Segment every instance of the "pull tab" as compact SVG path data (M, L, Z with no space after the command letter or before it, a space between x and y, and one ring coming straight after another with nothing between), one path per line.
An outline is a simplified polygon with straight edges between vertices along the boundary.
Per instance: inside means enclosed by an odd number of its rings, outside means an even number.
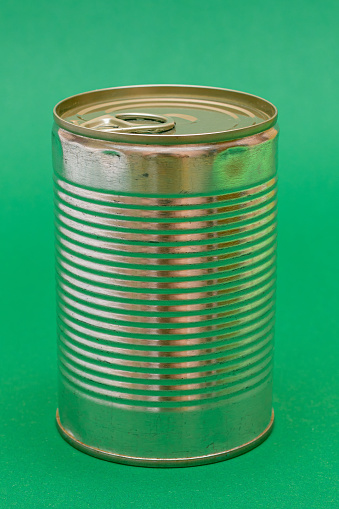
M149 134L164 132L173 129L175 126L175 121L165 116L153 114L141 113L120 113L118 114L104 115L90 120L83 123L81 127L85 127L101 131L119 133L151 133ZM143 124L131 122L141 120L147 121Z

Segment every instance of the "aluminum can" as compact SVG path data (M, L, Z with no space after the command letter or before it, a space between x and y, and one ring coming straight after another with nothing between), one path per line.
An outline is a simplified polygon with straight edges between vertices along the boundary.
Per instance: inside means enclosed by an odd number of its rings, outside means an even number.
M71 444L84 452L110 461L147 466L182 466L215 462L244 453L262 442L272 430L272 367L274 324L276 256L276 192L277 110L271 103L253 95L224 89L205 87L156 85L105 89L73 96L60 102L54 110L53 146L54 162L59 376L59 402L57 422L60 433Z

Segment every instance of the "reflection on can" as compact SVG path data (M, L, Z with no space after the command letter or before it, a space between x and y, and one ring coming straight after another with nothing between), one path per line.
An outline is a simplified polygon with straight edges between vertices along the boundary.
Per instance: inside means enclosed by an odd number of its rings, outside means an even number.
M269 435L273 422L272 399L272 365L274 321L276 245L276 152L277 138L276 111L273 105L257 97L228 90L200 87L147 86L111 89L83 94L62 101L55 109L55 124L53 132L57 269L58 335L60 379L58 426L63 437L76 447L90 454L113 461L151 466L180 466L213 462L243 453L262 442Z

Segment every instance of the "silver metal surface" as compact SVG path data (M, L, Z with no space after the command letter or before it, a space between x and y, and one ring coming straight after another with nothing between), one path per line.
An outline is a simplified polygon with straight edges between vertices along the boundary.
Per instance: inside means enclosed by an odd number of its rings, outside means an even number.
M274 413L272 410L272 416L269 424L265 430L257 437L251 441L239 447L218 453L212 454L207 454L203 456L177 458L173 459L163 458L147 458L114 454L95 448L89 446L76 439L68 431L64 429L60 421L58 410L56 415L58 429L62 437L74 447L87 454L108 461L112 461L117 463L147 467L180 467L204 465L229 459L243 454L260 445L272 432L274 420Z
M277 128L266 110L262 114L265 130L236 138L210 142L208 136L199 143L169 143L170 131L157 134L125 133L130 142L110 141L105 136L120 134L100 130L102 104L88 105L94 123L81 126L105 138L87 137L54 125L55 213L56 226L57 288L60 380L58 426L65 439L84 452L114 461L145 465L178 466L219 461L247 451L268 436L272 426L272 373L275 295L277 186L276 165ZM165 144L135 143L135 136L165 136ZM206 109L207 91L195 97L196 88L192 87L191 96L195 109L201 100ZM118 92L119 108L127 105L122 93ZM234 96L224 91L226 107ZM253 115L253 98L245 105ZM176 103L180 102L178 87L174 87ZM188 87L184 87L182 101L187 101ZM159 109L157 115L167 116L168 111ZM139 101L146 101L145 88ZM260 100L255 106L260 117ZM203 122L211 122L203 112Z

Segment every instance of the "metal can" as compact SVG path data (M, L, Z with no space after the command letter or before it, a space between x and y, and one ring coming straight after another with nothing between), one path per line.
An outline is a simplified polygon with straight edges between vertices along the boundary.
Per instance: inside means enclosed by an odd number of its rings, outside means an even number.
M89 454L111 461L148 466L180 466L209 463L242 454L259 444L269 435L273 422L272 399L272 364L274 325L276 250L276 188L277 110L272 104L256 96L230 90L206 87L160 85L114 88L80 94L61 101L54 110L53 149L54 157L59 371L60 379L57 422L61 435L75 447Z

